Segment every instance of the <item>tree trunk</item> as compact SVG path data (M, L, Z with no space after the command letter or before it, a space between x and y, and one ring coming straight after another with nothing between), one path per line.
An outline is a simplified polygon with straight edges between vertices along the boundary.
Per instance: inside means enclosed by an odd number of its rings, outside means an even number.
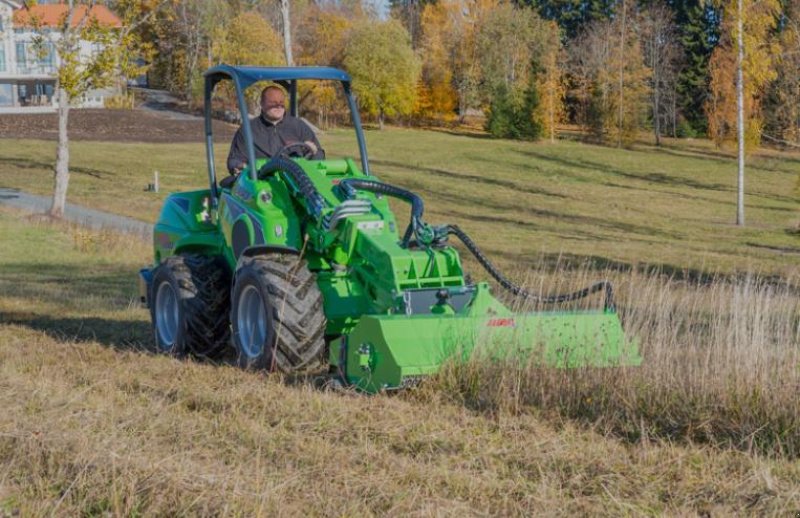
M62 218L64 213L66 201L66 197L69 180L69 161L68 120L70 107L67 92L59 86L57 95L58 97L58 138L56 162L54 181L55 182L52 203L49 213L53 218Z
M624 68L625 58L624 54L626 23L626 1L622 0L622 13L620 37L619 62L619 98L618 121L618 126L617 147L621 147L622 143L623 123L623 113L624 95L623 91L624 87Z
M654 95L654 122L655 142L656 146L660 146L660 107L659 86L658 82L655 82Z
M673 88L671 100L671 110L672 132L672 137L677 139L676 119L677 121L676 95L674 82L673 84Z
M290 11L289 0L281 0L280 4L283 26L283 35L285 55L287 66L294 66L292 50L291 32Z
M384 128L384 114L383 109L379 109L378 119L379 125L379 130L383 130Z
M737 104L737 129L738 151L737 206L737 213L736 224L739 226L745 226L744 201L744 173L745 168L744 115L743 80L743 62L744 58L743 35L743 0L738 0L737 39L738 52L737 53L737 69L736 82Z

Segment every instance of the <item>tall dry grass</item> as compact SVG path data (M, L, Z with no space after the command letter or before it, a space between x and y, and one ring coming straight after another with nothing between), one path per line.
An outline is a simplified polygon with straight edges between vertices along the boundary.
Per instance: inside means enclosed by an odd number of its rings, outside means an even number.
M637 441L654 438L703 443L790 458L800 457L800 298L794 280L778 280L753 273L737 277L707 276L692 281L640 270L625 273L605 271L617 288L618 310L628 337L637 341L644 360L641 367L604 369L580 368L571 370L542 368L533 361L526 368L475 361L460 365L449 364L430 386L467 405L488 412L510 412L539 411L555 417L577 419L601 431ZM588 267L576 272L562 266L553 272L533 272L527 283L532 290L547 293L567 291L598 278ZM521 311L545 309L532 306Z

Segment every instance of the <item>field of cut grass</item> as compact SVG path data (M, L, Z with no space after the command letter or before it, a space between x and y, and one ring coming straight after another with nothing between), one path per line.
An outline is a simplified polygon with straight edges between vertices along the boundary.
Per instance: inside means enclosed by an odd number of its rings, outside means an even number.
M734 224L736 176L735 160L704 141L667 141L661 149L643 143L628 151L564 141L553 144L514 142L437 132L397 129L366 132L374 173L384 180L416 191L426 199L426 213L431 223L456 222L503 264L529 268L544 260L552 263L558 257L577 263L589 261L597 268L627 268L633 265L659 266L665 272L757 270L767 274L793 275L800 257L799 206L795 191L800 170L800 153L764 151L748 159L746 210L748 226L738 229ZM72 143L72 177L69 200L154 222L166 192L205 186L204 148L198 135L198 144ZM55 142L4 139L0 148L0 187L14 187L42 194L50 193ZM356 155L349 130L340 129L321 136L330 156ZM156 194L143 191L156 169L160 174L162 193ZM219 144L216 152L220 166L227 153L227 143Z
M463 389L473 373L446 373L429 388L389 397L319 392L303 381L243 372L232 367L174 360L148 353L148 316L136 303L135 270L149 255L148 243L46 222L0 210L0 431L0 516L176 515L303 516L311 514L344 516L539 515L689 515L728 516L738 514L790 516L800 508L800 465L795 460L763 457L752 451L665 442L656 437L627 442L605 434L602 426L577 426L517 398L498 406L498 392L471 393ZM489 387L522 377L495 371L497 377L479 384ZM656 306L657 294L646 297Z

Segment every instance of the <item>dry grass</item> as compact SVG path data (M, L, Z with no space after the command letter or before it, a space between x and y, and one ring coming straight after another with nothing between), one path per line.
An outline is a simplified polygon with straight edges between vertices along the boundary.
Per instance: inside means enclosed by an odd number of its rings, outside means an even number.
M640 368L559 370L538 368L533 362L525 369L504 365L488 365L478 360L467 365L452 365L440 375L433 387L472 407L491 413L501 411L516 413L533 408L562 417L577 419L605 433L609 433L634 441L645 441L653 437L741 449L779 457L800 458L800 403L796 397L800 382L800 302L796 283L751 275L739 277L707 276L697 280L681 280L654 273L633 270L624 273L607 271L604 276L615 281L619 310L627 335L638 341L644 360ZM532 291L559 292L585 285L598 277L597 271L560 269L537 272L531 280Z
M645 361L642 368L619 371L569 371L517 370L473 365L450 369L417 392L375 397L319 392L303 381L150 355L148 313L136 305L135 270L150 259L150 244L130 237L21 218L0 210L0 491L0 516L169 515L305 516L310 515L671 515L790 515L800 509L800 465L797 461L797 299L790 282L759 278L703 277L688 281L638 272L605 272L617 285L625 327L641 341ZM527 284L548 291L585 284L598 273L560 266L531 273Z
M740 513L784 515L800 506L796 489L800 476L796 463L763 460L740 453L657 443L629 446L567 424L557 427L528 415L485 418L441 401L434 412L422 411L419 403L395 397L363 397L321 393L304 386L287 386L278 378L109 348L93 343L78 344L57 340L23 326L4 325L0 329L0 399L5 415L0 425L0 486L6 489L0 508L27 516L129 515L352 516L389 515L436 516L448 515L679 514L709 513L720 516Z

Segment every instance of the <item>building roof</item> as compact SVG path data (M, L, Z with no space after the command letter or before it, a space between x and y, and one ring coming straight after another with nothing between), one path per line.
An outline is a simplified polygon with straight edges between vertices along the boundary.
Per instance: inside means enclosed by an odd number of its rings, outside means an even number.
M41 26L58 28L63 24L68 10L68 5L60 3L58 4L45 4L15 9L13 16L13 24L23 26L32 26L36 20ZM89 12L90 19L96 19L99 24L104 26L118 28L122 26L121 20L104 5L94 5ZM75 9L71 25L76 28L87 15L87 5L77 5Z

